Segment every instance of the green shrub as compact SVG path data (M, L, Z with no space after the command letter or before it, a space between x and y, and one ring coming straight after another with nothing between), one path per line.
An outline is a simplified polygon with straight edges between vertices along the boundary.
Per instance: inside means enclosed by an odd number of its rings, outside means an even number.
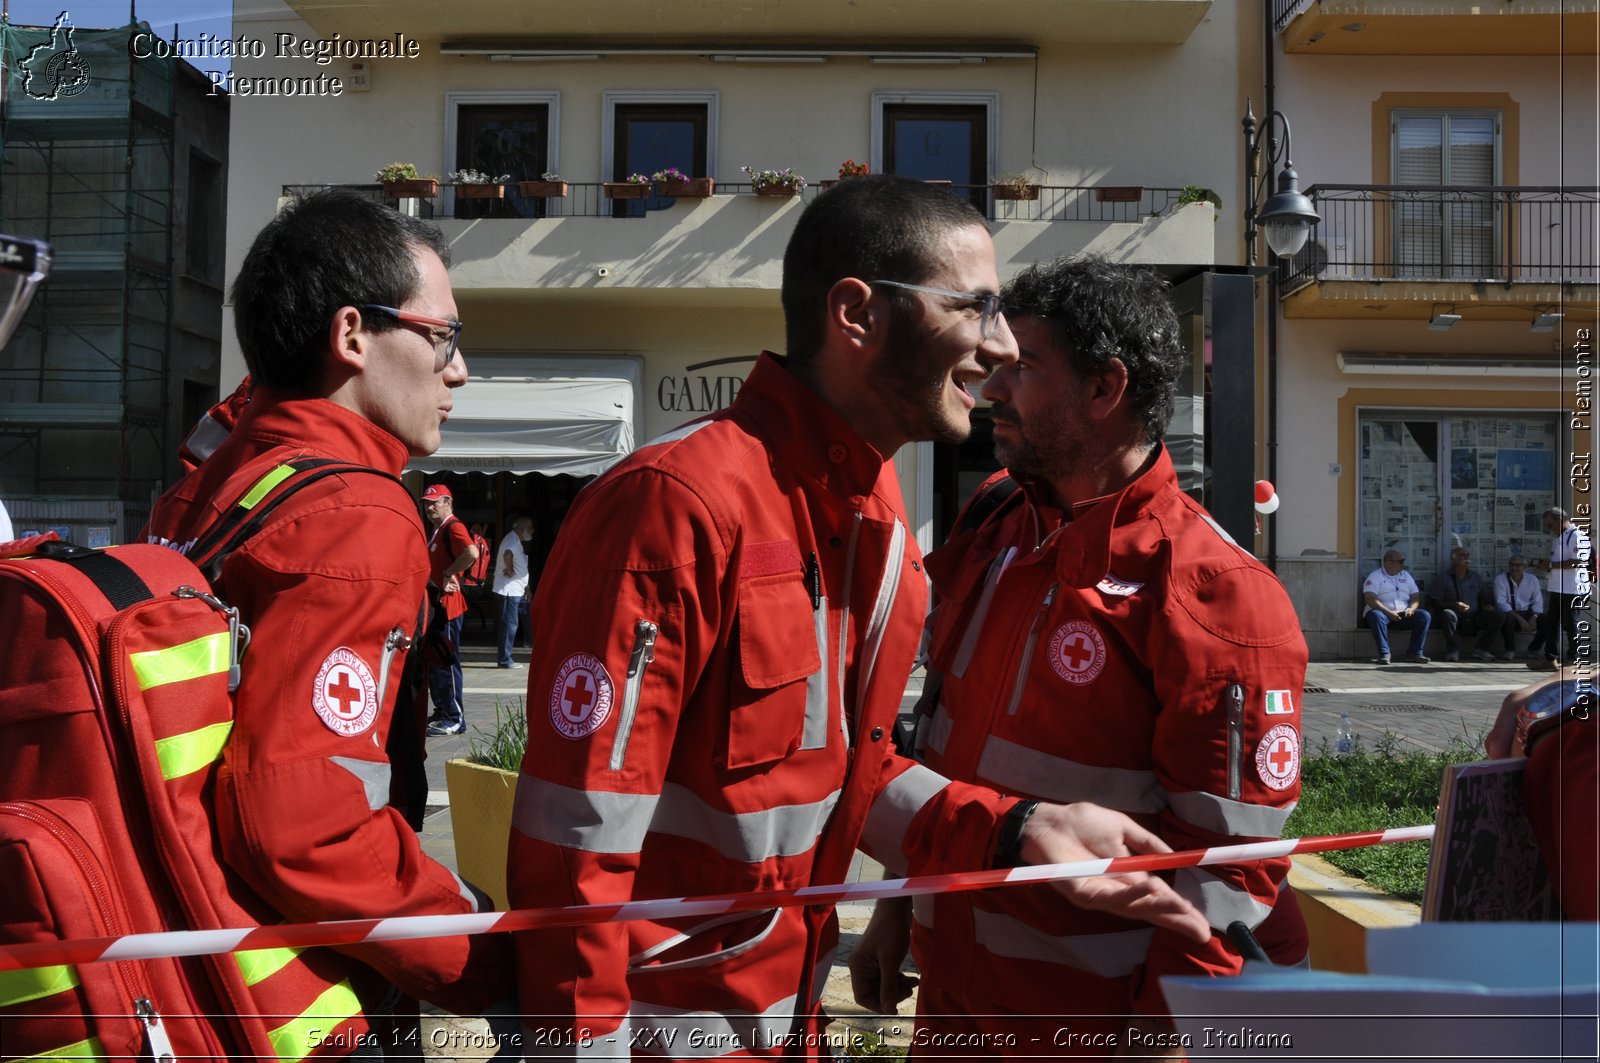
M528 739L527 719L522 698L518 697L509 705L495 699L495 722L492 730L486 731L475 727L469 746L468 758L470 762L516 772L520 770Z
M1299 805L1286 823L1283 836L1296 838L1339 834L1434 823L1443 769L1450 764L1481 759L1481 740L1473 745L1464 734L1444 752L1399 751L1399 738L1385 731L1370 753L1358 742L1355 752L1332 756L1325 738L1316 754L1302 761L1302 793ZM1420 902L1424 892L1430 843L1418 841L1330 851L1320 855L1332 865L1402 899Z

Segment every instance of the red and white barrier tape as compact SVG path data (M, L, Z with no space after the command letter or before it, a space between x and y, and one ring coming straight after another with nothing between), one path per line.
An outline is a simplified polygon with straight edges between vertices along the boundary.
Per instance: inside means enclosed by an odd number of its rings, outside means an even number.
M1386 830L994 870L954 873L851 884L814 886L795 889L477 914L399 917L197 931L152 932L120 936L0 945L0 971L49 966L214 954L268 948L325 946L511 931L646 919L657 920L791 906L874 900L887 897L950 892L1127 872L1154 871L1276 858L1299 854L1432 838L1433 825Z

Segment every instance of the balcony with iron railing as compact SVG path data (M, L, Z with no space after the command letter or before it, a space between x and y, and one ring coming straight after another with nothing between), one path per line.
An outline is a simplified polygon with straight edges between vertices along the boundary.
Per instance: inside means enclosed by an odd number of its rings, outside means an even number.
M1392 302L1420 304L1401 316L1428 316L1425 304L1454 301L1509 309L1562 301L1575 295L1574 286L1600 282L1600 243L1596 232L1600 195L1597 187L1318 185L1306 190L1321 220L1303 251L1279 264L1286 316L1340 316L1338 305L1381 297Z
M452 247L452 281L458 291L594 289L661 291L665 289L752 289L778 291L784 247L803 206L822 191L815 185L790 198L757 195L749 183L717 183L710 197L656 196L642 200L609 200L601 183L567 182L565 197L521 197L510 183L502 199L459 198L445 185L435 197L389 198L378 184L341 186L436 222ZM989 219L1002 276L1037 260L1094 249L1127 260L1206 265L1215 261L1216 211L1210 202L1188 205L1194 190L1121 186L1040 186L1036 200L997 199L992 186L949 186L951 193L970 201ZM327 185L291 185L282 187L283 196L297 196Z

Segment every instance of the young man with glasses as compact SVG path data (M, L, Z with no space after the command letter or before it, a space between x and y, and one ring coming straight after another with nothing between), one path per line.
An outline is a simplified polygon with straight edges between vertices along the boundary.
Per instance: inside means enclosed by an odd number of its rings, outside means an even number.
M1368 574L1363 585L1365 604L1362 621L1372 630L1378 653L1376 664L1388 665L1392 662L1388 632L1390 628L1410 629L1410 640L1406 657L1407 663L1426 664L1431 662L1425 655L1425 644L1433 617L1421 604L1421 590L1410 573L1404 567L1406 558L1399 550L1389 549L1383 556L1381 566Z
M927 558L937 604L929 625L928 673L914 741L922 763L944 777L990 785L1033 801L1095 801L1129 814L1177 850L1275 840L1299 795L1299 700L1308 654L1289 596L1271 572L1229 539L1183 491L1163 442L1186 356L1165 281L1154 271L1088 257L1031 266L1001 292L1020 358L996 368L982 392L993 404L995 454L1007 469L980 489L947 542ZM1237 919L1256 929L1278 963L1299 962L1308 947L1302 918L1282 891L1289 861L1282 859L1177 872L1173 886L1199 907L1213 929L1203 942L1115 915L1063 906L1045 887L1019 887L880 902L850 961L857 1002L890 1015L909 990L899 973L910 941L920 975L917 1043L988 1047L971 1055L1101 1055L1114 1048L1156 1053L1178 1041L1160 993L1162 976L1237 974L1243 960L1222 931Z
M1032 804L945 778L891 754L889 738L922 632L926 583L891 461L908 441L965 439L976 387L1018 352L998 307L995 253L982 217L948 191L902 177L855 177L818 196L800 216L785 253L782 291L789 355L762 354L731 406L651 441L584 490L564 521L533 603L528 746L518 787L507 880L515 908L842 883L859 843L889 866L914 872L971 869L1165 846L1126 817L1089 805ZM626 1055L658 1044L684 1056L827 1056L819 1000L839 935L831 904L696 920L640 921L516 934L523 1013L540 1056ZM1058 891L1079 904L1135 913L1197 938L1205 935L1202 917L1155 876L1060 883Z
M1500 632L1505 647L1499 658L1508 662L1515 658L1515 635L1520 632L1534 632L1527 654L1530 659L1539 659L1544 639L1542 614L1544 610L1543 596L1538 579L1529 569L1522 555L1514 555L1509 559L1507 571L1496 576L1493 585L1493 591L1500 618Z
M416 833L390 801L391 749L420 756L420 720L401 725L396 712L404 662L416 636L430 567L415 502L396 478L410 458L432 453L467 369L456 348L458 312L446 271L448 248L437 229L359 196L325 191L289 203L255 238L231 290L236 329L255 386L226 439L155 505L147 531L151 542L188 544L222 518L234 501L285 476L285 461L319 457L378 471L330 474L289 495L260 530L226 559L215 587L252 631L235 696L235 719L217 779L214 802L221 856L277 917L291 922L488 911L488 901L423 851ZM510 989L509 944L498 936L458 936L306 952L272 978L307 967L356 995L351 1022L381 1009L393 988L461 1013L480 1014ZM339 1015L330 1015L322 1030L350 1047L359 1043ZM316 1046L295 1042L296 1055Z

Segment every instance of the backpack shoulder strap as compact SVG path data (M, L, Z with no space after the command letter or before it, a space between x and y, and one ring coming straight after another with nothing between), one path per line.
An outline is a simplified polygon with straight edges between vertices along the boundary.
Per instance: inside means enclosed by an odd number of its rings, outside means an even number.
M286 500L300 490L329 476L350 473L368 474L385 478L400 485L399 477L367 466L343 462L333 459L303 458L280 463L256 480L217 523L199 537L189 554L190 558L213 583L218 578L226 557L260 531L274 511Z
M1005 508L1015 498L1021 496L1020 484L1008 474L992 482L970 501L958 519L950 535L978 529L994 514Z

